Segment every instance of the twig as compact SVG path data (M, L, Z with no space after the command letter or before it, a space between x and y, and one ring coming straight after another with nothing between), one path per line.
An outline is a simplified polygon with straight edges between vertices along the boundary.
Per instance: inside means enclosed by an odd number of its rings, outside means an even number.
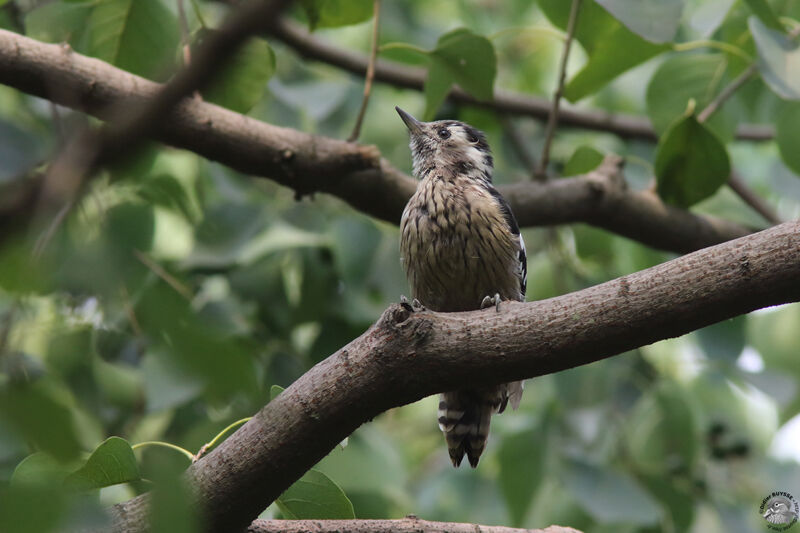
M767 221L774 225L784 222L767 203L751 189L747 185L735 172L732 172L728 180L727 185L747 204L762 216Z
M510 143L512 149L522 163L529 175L535 175L536 163L527 146L525 141L511 118L506 115L501 115L499 118L500 123Z
M563 93L566 76L566 71L571 45L575 32L581 0L572 0L567 28L567 32L562 56L559 74L558 85L553 98L552 107L549 114L547 124L544 144L538 168L534 174L535 177L540 180L546 179L547 167L549 160L550 150L558 120L560 101L562 97Z
M184 0L177 0L179 18L181 30L183 65L187 66L191 64L191 33L185 10ZM194 91L192 95L196 99L203 99L199 91Z
M189 301L193 300L193 295L191 290L157 263L150 258L145 254L138 250L134 249L133 252L137 259L155 274L182 296Z
M340 48L313 36L296 24L286 20L280 20L270 28L269 32L302 56L329 64L362 77L368 68L368 58L363 54ZM562 125L612 133L623 138L636 138L654 141L658 138L649 120L642 117L589 110L566 109L560 109L559 121ZM539 120L547 120L552 102L545 99L499 89L495 90L495 97L491 102L479 101L458 87L454 87L447 96L451 101L489 109L514 116L526 115ZM375 65L375 81L419 91L423 90L427 74L423 68L409 66L394 62L378 59ZM774 129L770 126L747 124L737 129L737 139L759 141L768 140L774 137Z
M748 81L757 71L757 64L753 63L738 76L717 95L697 116L697 120L702 123L706 121L714 113L720 108L722 104L730 98L732 94Z
M780 224L782 221L772 208L740 179L736 173L732 172L728 179L727 184L744 202L771 224ZM697 116L698 122L704 123L741 87L757 72L757 64L753 63L742 72L715 97Z
M132 304L130 296L126 286L121 286L121 293L123 302L123 306L131 326L136 337L143 338L144 334L135 312L134 306Z
M369 100L375 71L375 64L377 56L378 46L379 27L380 5L380 0L374 0L373 4L374 18L371 45L371 50L365 78L364 94L361 106L352 132L347 142L355 142L359 136L362 123L365 115Z
M108 113L115 119L97 130L90 131L77 142L69 145L57 156L49 172L48 182L62 182L67 178L80 183L100 166L114 161L122 154L128 155L147 134L163 122L163 117L182 99L196 90L202 89L224 66L225 62L250 35L266 30L289 0L249 0L231 14L221 28L213 34L199 47L192 63L187 65L174 76L170 82L163 86L156 96L138 105L126 102Z

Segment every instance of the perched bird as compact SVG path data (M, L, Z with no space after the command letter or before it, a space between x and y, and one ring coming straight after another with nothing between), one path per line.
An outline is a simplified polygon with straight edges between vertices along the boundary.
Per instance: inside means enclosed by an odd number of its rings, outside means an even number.
M494 305L498 310L501 300L524 301L527 269L525 247L516 221L508 204L492 184L493 159L484 134L465 123L454 121L421 122L399 108L395 108L409 130L414 176L420 180L416 191L406 206L401 219L401 259L415 300L430 310L445 312L476 310ZM487 440L491 415L504 410L509 402L515 410L519 404L523 387L521 381L490 387L469 387L444 393L440 396L438 423L445 436L453 466L459 466L465 453L472 467L476 467Z

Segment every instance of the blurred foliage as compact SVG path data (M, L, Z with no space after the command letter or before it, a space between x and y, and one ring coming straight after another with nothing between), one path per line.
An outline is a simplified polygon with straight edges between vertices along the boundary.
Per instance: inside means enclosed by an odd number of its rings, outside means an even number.
M24 220L4 226L0 245L0 531L43 532L105 524L103 507L151 490L153 531L197 531L180 474L205 443L213 447L303 372L364 331L388 304L409 293L398 261L398 231L321 194L298 202L293 193L266 180L248 178L186 152L152 144L98 176L37 259L31 259L32 244L44 229ZM435 422L436 398L389 411L358 430L264 512L264 516L393 518L412 513L427 519L538 527L559 523L590 532L746 532L764 526L756 511L763 497L775 489L800 494L800 363L800 305L760 311L597 363L529 381L520 410L495 418L488 449L477 470L452 469ZM628 184L637 189L656 186L666 200L757 227L765 224L723 185L730 165L786 219L800 215L799 49L787 31L800 25L800 2L793 0L583 0L565 95L580 108L647 115L661 137L659 144L563 128L553 142L551 171L565 175L588 172L610 151L626 157ZM422 2L384 2L381 26L382 57L427 67L429 76L424 95L376 84L361 136L402 169L411 167L405 130L393 111L394 104L421 115L464 119L486 131L495 153L498 183L528 179L502 119L489 110L454 106L443 99L453 82L483 100L497 87L547 97L552 94L570 5L566 0ZM61 42L143 76L164 81L181 61L179 16L175 3L164 0L0 0L0 26L48 42ZM222 78L203 94L212 101L275 124L344 139L360 105L362 81L331 66L306 61L280 43L255 38L230 62ZM523 230L529 249L529 299L548 298L652 266L673 257L591 226ZM0 87L0 191L36 179L42 163L69 129L82 123L80 115ZM336 46L367 52L373 1L303 0L291 12ZM225 2L190 0L185 5L193 45L218 26L230 8ZM697 122L697 113L753 60L760 70L706 123ZM775 142L747 143L733 140L736 126L746 122L776 125ZM521 118L514 123L534 155L542 149L543 127Z

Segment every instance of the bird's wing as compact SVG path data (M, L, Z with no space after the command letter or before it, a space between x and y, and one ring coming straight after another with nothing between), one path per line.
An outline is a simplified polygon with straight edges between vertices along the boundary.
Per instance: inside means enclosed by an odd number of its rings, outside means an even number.
M520 300L524 300L527 287L527 258L525 244L523 239L520 233L520 229L508 203L499 192L493 186L489 186L489 191L498 204L502 213L508 229L517 239L518 245L517 259L519 264L518 273L520 285Z

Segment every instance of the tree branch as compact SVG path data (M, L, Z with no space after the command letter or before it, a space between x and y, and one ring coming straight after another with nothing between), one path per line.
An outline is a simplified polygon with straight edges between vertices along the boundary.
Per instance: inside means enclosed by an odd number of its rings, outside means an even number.
M226 165L242 173L267 177L296 191L298 195L325 192L339 197L364 213L396 224L408 199L416 189L416 182L383 159L374 147L359 145L270 125L202 101L184 99L161 121L153 134L154 138ZM697 215L665 204L652 192L627 190L616 166L618 159L611 158L596 171L585 176L555 180L546 184L529 183L500 187L522 227L586 222L657 248L679 252L691 251L748 234L750 230L737 224L710 216ZM25 92L73 107L103 119L110 119L110 109L120 102L141 102L153 97L161 86L95 59L86 57L54 44L46 44L0 29L0 82Z
M283 19L271 26L269 32L304 57L324 62L363 77L367 71L368 59L366 55L339 48L312 36L297 25ZM574 109L561 109L559 117L562 125L611 133L623 138L637 138L657 141L657 136L648 119L636 116ZM495 89L494 100L490 102L480 102L458 87L454 87L449 94L451 101L492 109L499 112L514 115L526 115L542 121L547 120L552 103L546 99ZM375 66L375 80L400 87L422 91L427 77L426 69L404 65L379 59ZM774 138L774 129L770 126L747 124L737 129L737 138L745 140L762 141Z
M790 222L727 243L689 254L655 267L564 296L530 303L504 302L499 309L459 313L410 312L399 305L392 305L368 331L311 369L214 450L188 468L187 475L210 531L231 531L246 527L265 507L354 430L383 411L468 382L479 387L547 374L597 361L658 340L678 336L722 320L760 308L800 300L800 222ZM117 505L111 510L116 530L125 533L143 531L147 520L147 495Z
M418 533L422 532L431 533L581 533L573 528L557 526L551 526L544 529L520 529L501 526L491 526L463 523L436 522L424 520L414 517L407 517L403 519L390 520L255 520L248 528L246 533Z

